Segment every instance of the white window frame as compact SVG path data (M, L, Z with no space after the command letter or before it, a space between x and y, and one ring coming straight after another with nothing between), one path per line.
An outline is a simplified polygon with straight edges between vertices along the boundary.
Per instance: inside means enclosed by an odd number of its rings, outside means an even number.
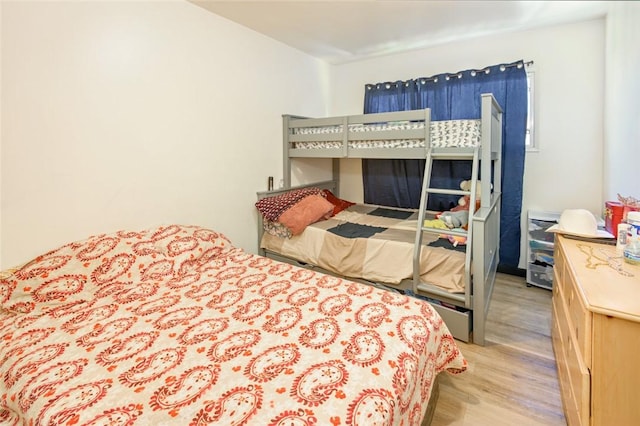
M528 105L527 122L525 136L525 147L527 152L538 152L539 150L534 130L535 126L535 101L534 103L535 95L535 71L532 69L527 69L526 73L527 77L527 99Z

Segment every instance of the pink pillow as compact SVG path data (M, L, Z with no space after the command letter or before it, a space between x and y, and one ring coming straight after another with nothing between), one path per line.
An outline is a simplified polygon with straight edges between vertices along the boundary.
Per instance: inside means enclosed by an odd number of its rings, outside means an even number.
M293 235L299 235L307 226L320 220L330 218L333 212L334 205L320 195L308 195L285 211L279 216L278 221L289 228Z

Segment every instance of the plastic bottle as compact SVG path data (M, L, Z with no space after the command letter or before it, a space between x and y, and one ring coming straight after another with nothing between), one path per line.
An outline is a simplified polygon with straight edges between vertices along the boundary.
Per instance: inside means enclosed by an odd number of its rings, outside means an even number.
M626 220L629 226L627 237L627 243L624 249L623 256L625 261L632 264L640 265L640 211L627 212L627 218Z
M624 250L627 244L627 239L630 227L630 224L620 222L617 227L617 235L616 250L619 255L623 255Z

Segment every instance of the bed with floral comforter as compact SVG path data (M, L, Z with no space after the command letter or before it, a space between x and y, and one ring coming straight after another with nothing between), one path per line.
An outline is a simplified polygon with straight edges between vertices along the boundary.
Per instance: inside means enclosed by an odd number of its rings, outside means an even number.
M99 235L55 249L14 270L5 271L0 282L0 425L241 425L420 425L437 375L444 371L455 374L465 371L466 362L440 316L424 301L300 268L242 251L219 233L202 227L171 225L147 230Z

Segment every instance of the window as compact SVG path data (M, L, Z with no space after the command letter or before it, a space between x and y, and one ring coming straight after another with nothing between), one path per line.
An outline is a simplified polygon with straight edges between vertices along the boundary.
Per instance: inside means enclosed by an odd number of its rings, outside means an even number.
M537 151L538 149L534 135L534 78L535 74L533 70L527 70L527 95L528 109L526 129L525 140L525 147L527 151Z

